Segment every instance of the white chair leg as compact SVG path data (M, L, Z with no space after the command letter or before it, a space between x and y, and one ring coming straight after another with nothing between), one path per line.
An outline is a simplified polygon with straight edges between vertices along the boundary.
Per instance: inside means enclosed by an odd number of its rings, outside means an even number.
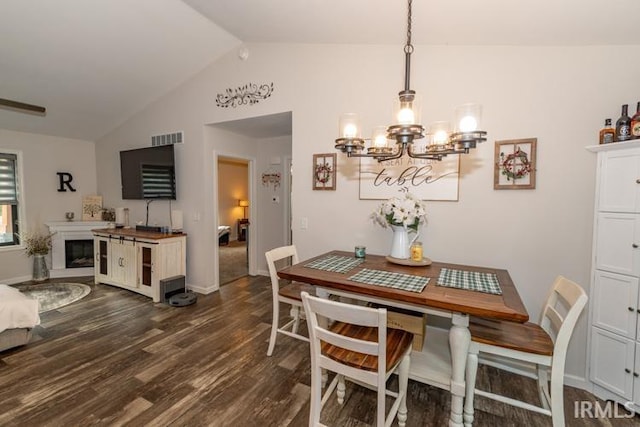
M267 356L271 356L274 350L276 342L278 328L279 322L279 302L273 302L273 314L272 325L267 354Z
M338 380L337 391L336 393L338 402L341 406L344 402L345 392L346 389L344 377L343 375L338 375Z
M478 349L472 341L469 348L469 352L467 356L467 360L465 378L465 398L463 415L464 427L471 427L474 420L474 403L475 387L477 375L478 361Z
M291 331L292 333L296 334L298 329L300 316L300 312L299 307L291 305L290 315L294 320Z
M563 381L564 379L562 373L565 369L553 369L551 373L551 385L550 389L551 395L551 403L552 421L553 427L565 427L564 411L563 388Z
M539 396L542 406L546 409L550 409L549 403L546 396L550 396L549 391L549 383L547 367L539 365L537 367L537 372L538 380L537 378Z
M410 363L410 357L407 353L399 366L398 375L399 373L399 393L402 393L402 396L398 410L397 416L398 422L399 427L403 427L406 425L407 415L407 403L408 383Z
M376 427L385 427L386 421L385 412L386 388L383 383L383 386L377 388L377 406Z
M322 406L321 399L322 401L322 392L320 387L321 379L322 374L320 368L313 367L311 371L311 394L310 407L309 426L320 426L320 414Z

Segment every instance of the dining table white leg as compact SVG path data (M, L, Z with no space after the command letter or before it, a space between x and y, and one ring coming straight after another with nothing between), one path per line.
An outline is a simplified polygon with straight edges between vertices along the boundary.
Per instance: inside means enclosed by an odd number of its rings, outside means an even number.
M467 359L466 374L466 389L464 407L464 427L470 427L473 425L474 417L474 403L475 387L478 365L478 347L476 343L471 343Z
M451 410L449 424L450 427L459 427L463 426L463 408L465 393L465 371L468 352L471 339L468 327L469 322L468 315L460 313L453 313L452 320L452 326L449 332L449 343L451 352L452 370L450 389L451 395Z

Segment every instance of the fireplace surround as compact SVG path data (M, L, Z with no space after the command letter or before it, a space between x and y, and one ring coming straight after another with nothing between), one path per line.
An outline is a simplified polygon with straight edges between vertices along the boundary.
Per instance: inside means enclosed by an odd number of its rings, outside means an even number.
M94 275L93 260L94 258L92 229L105 228L108 223L103 221L52 221L45 223L49 228L50 232L55 233L52 237L52 248L51 253L52 259L50 269L50 277L55 278L59 277L90 276Z

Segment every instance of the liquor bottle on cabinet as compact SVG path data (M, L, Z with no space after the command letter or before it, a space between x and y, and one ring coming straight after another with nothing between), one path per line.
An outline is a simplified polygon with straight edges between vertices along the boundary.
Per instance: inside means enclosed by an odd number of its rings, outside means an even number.
M599 135L599 144L606 144L614 142L615 138L615 129L612 128L611 123L612 123L610 118L605 119L605 127L600 130Z
M640 102L638 102L637 105L637 110L633 117L631 119L631 128L630 130L632 138L640 138Z
M631 139L631 120L628 114L628 104L622 105L622 110L620 118L616 121L616 141L625 141Z

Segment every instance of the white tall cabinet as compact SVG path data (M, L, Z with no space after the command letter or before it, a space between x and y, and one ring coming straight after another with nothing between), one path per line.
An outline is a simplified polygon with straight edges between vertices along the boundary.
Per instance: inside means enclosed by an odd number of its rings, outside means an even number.
M102 283L109 284L123 288L151 297L155 303L161 300L160 280L186 274L186 234L170 234L122 229L99 229L93 230L94 238L95 264L94 272L96 283Z
M593 243L592 281L591 285L589 377L594 386L594 394L600 398L612 400L628 405L632 401L636 411L640 409L640 296L639 292L640 274L640 140L591 147L587 149L597 153L597 177Z

